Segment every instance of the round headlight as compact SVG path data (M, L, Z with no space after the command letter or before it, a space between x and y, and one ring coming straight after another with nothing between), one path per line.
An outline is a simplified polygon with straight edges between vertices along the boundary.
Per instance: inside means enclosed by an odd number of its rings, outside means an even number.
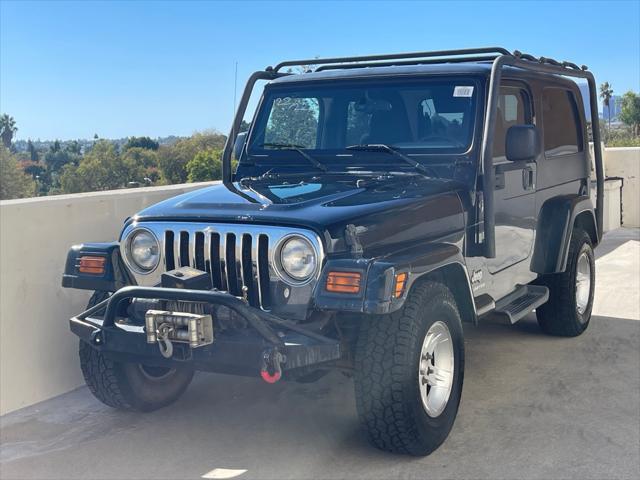
M153 234L149 231L140 229L132 232L129 236L127 243L127 251L128 257L135 268L142 273L149 273L157 267L160 260L160 248L157 240Z
M296 281L306 281L315 273L317 266L317 260L315 251L310 242L304 238L299 236L294 236L285 241L280 250L280 261L283 272Z

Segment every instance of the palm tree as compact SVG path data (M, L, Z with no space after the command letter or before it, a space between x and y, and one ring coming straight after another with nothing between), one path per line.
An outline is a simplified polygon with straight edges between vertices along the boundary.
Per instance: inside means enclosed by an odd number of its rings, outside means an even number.
M614 92L609 82L605 82L600 85L600 97L603 101L603 105L607 107L608 115L608 130L610 133L611 123L610 100Z
M5 147L10 149L12 139L17 129L14 118L4 113L0 118L0 136Z

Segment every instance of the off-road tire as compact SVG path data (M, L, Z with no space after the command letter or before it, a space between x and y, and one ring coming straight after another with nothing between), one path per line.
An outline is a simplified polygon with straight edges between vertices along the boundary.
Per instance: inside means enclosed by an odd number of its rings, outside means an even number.
M541 279L541 283L549 288L549 301L536 309L537 320L542 331L550 335L572 337L582 334L589 325L593 304L595 285L595 261L592 243L588 234L583 229L574 229L572 232L565 272L547 275ZM582 253L586 253L589 258L591 280L589 297L587 306L582 314L578 310L576 298L576 279L578 259Z
M464 346L461 319L454 297L448 288L440 282L426 281L414 286L401 310L393 314L381 316L370 316L363 319L356 348L354 380L358 415L370 442L377 448L391 452L421 456L428 455L442 444L452 429L461 397L464 371ZM419 387L418 376L422 344L429 328L438 320L445 323L452 337L454 360L454 374L452 388L448 401L441 414L434 418L428 415L422 403Z
M108 358L89 344L80 340L79 351L81 368L86 384L94 396L103 403L113 408L145 412L149 412L166 406L177 400L184 392L193 378L194 370L188 366L181 366L171 370L165 371L150 367L142 367L137 363L118 362ZM103 292L95 292L89 302L87 309L107 298L109 293Z

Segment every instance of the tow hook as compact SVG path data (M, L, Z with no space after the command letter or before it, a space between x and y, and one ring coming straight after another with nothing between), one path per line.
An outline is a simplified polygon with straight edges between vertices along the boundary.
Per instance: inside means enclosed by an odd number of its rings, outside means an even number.
M164 358L171 358L173 354L173 344L169 338L169 334L174 330L173 326L167 323L164 323L159 326L156 334L160 352Z
M262 379L266 382L272 384L278 382L282 375L281 363L286 363L286 356L280 353L277 348L273 348L263 351L262 364L260 374Z

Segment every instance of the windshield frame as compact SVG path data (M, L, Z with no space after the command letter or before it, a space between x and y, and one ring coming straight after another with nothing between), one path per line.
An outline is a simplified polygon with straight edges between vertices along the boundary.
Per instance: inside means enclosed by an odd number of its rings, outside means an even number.
M462 82L475 87L472 118L470 119L468 147L463 151L451 151L451 148L413 148L390 145L406 155L412 157L421 162L430 158L445 158L468 157L474 150L481 134L479 130L480 118L484 111L485 76L468 73L453 74L445 72L443 73L388 75L372 78L366 76L344 79L301 80L293 82L267 84L255 112L239 162L242 164L266 167L289 167L293 166L308 167L308 163L297 153L291 151L256 147L261 141L255 136L260 131L264 132L271 110L272 104L269 100L271 93L280 90L289 91L308 90L313 91L327 85L346 84L367 84L384 86L385 83L394 83L418 85L428 82L440 83L449 82L453 84ZM346 144L344 148L326 149L305 148L304 151L319 159L331 169L343 170L349 167L379 167L383 168L399 164L398 160L381 152L367 152L348 150ZM351 157L353 161L345 162L343 157Z

